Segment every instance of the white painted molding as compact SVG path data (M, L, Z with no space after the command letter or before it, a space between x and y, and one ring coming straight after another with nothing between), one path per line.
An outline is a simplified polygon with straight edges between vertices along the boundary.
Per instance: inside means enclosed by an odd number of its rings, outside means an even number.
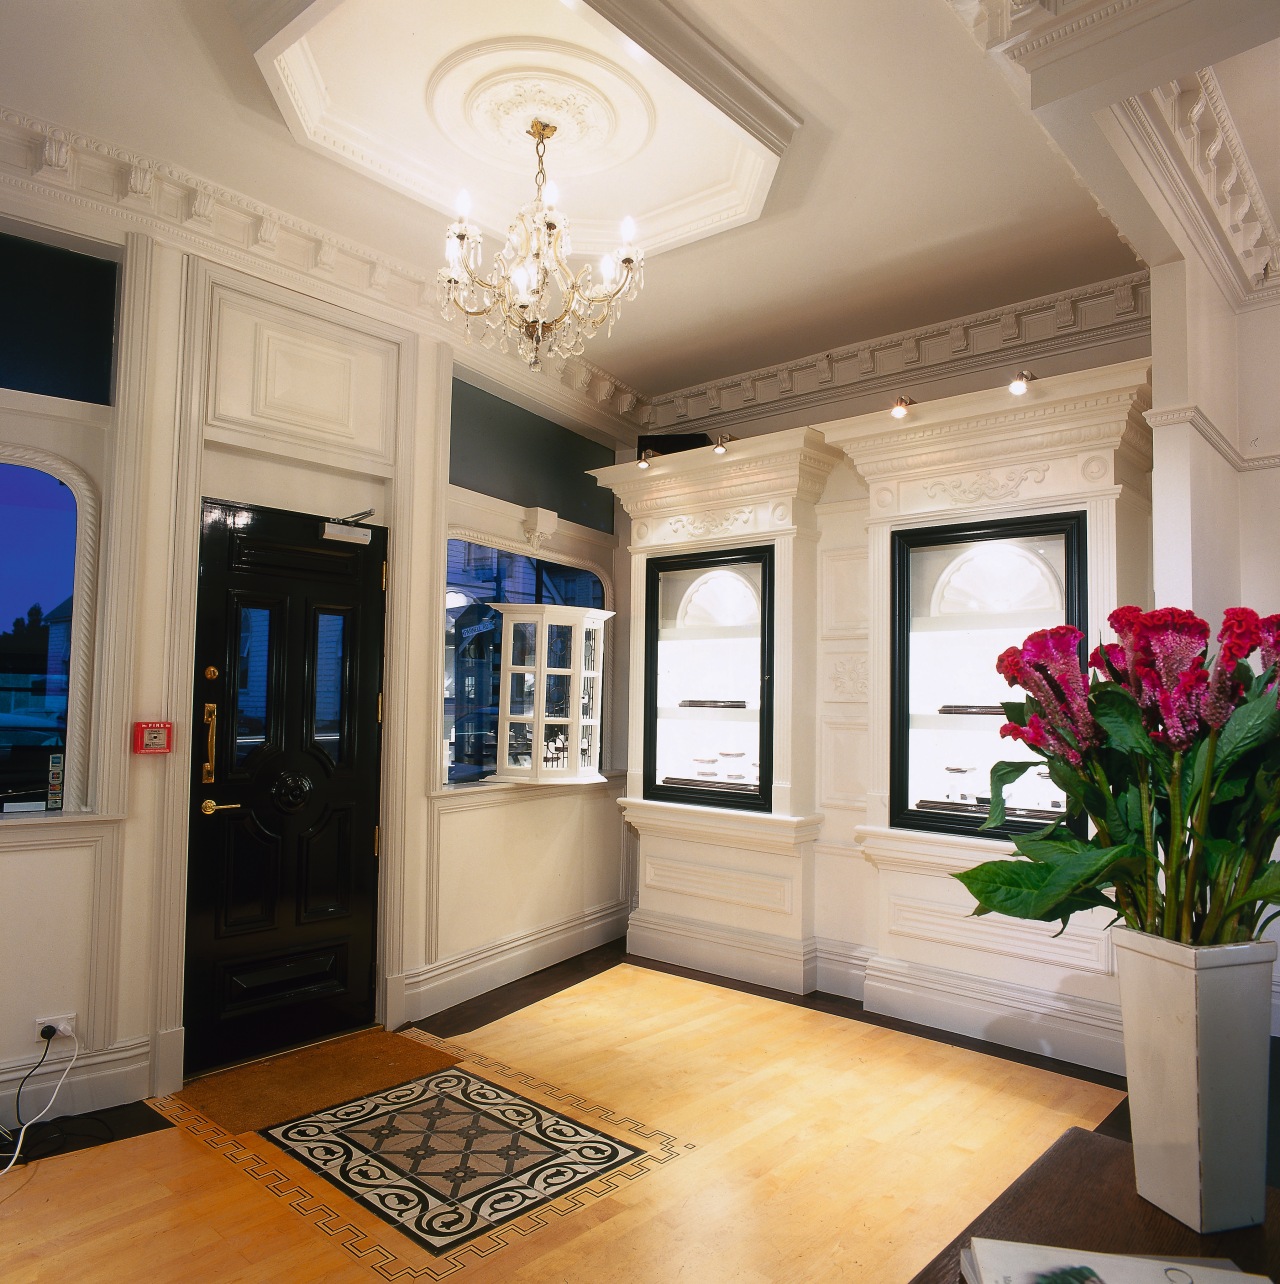
M815 939L816 953L816 987L819 992L839 995L861 1001L864 996L866 970L869 962L876 955L874 950L852 943L820 937Z
M1244 456L1197 405L1189 406L1146 411L1145 417L1153 431L1168 426L1187 424L1237 472L1244 472L1280 468L1280 455Z
M727 455L717 455L711 446L654 459L646 471L629 462L590 471L599 484L613 490L632 520L632 548L672 543L689 548L741 541L745 535L795 533L803 516L803 530L816 532L816 524L809 519L831 471L841 459L841 453L826 444L821 433L807 427L734 442Z
M723 902L744 907L789 915L793 912L795 880L755 871L715 866L669 857L650 855L644 858L644 885L650 889Z
M977 976L952 970L876 955L867 961L863 1002L867 1010L1119 1074L1124 1074L1123 1036L1119 1004Z
M1115 972L1109 932L1102 925L1075 921L1063 932L1060 924L1015 919L998 914L976 917L963 905L939 903L901 895L887 897L887 929L890 934L963 949L992 953L1075 970L1110 975Z
M587 0L588 5L780 158L801 125L803 120L709 40L697 27L664 0Z
M947 877L967 870L982 862L1012 855L1014 848L1008 840L938 833L860 824L854 831L855 839L866 859L879 869L935 877Z
M638 404L639 393L584 358L544 363L544 374L535 378L517 357L467 343L455 327L441 318L436 302L434 273L396 260L173 165L0 104L0 187L29 204L101 214L120 228L120 242L129 230L142 231L205 257L344 306L359 298L361 313L429 333L436 340L456 348L457 363L502 387L517 388L552 410L621 442L634 443L637 427L622 413ZM27 158L16 166L14 156Z
M1280 267L1280 235L1211 68L1116 103L1110 110L1112 119L1141 159L1146 170L1188 238L1192 241L1221 289L1237 308L1274 304L1280 297L1280 276L1263 284L1260 276L1265 263Z
M797 817L623 798L618 801L625 818L642 836L650 835L691 843L798 858L804 845L816 841L823 819L821 815Z
M59 1115L94 1112L123 1102L138 1101L150 1094L149 1075L150 1044L148 1039L134 1039L121 1042L100 1050L81 1052L59 1095L55 1113ZM31 1067L31 1059L0 1065L0 1121L12 1126L14 1118L11 1102L19 1081ZM33 1076L27 1086L33 1097L45 1102L65 1067L65 1058L49 1059L39 1073Z
M403 980L407 1020L419 1020L585 951L617 939L626 930L627 910L625 903L600 907L557 923L551 924L408 973Z
M800 994L810 993L817 984L817 943L813 937L800 939L707 922L643 908L632 911L628 924L627 947L629 953Z
M790 410L812 411L816 422L824 406L855 394L900 392L915 382L943 379L979 370L1012 370L1047 355L1079 351L1150 335L1150 280L1146 271L899 333L866 340L802 358L786 365L761 368L709 384L696 385L642 401L632 415L652 432L689 431L696 425L710 433Z
M86 473L68 460L45 450L0 441L0 462L44 471L66 484L76 501L76 540L68 684L66 771L63 812L70 816L92 809L120 812L123 798L112 790L89 789L92 744L95 780L104 773L98 765L107 756L105 731L91 715L94 702L94 682L98 616L100 509L98 492Z

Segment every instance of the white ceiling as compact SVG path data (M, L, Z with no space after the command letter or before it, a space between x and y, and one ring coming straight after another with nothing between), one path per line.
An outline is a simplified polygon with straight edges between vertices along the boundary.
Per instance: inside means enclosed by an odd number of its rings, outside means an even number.
M808 0L802 7L769 0L677 0L677 8L723 53L801 119L756 221L661 254L648 266L645 289L608 338L593 339L588 358L648 396L870 338L1133 271L1135 259L944 0ZM232 12L231 0L4 0L0 103L172 163L432 273L439 262L447 217L411 196L303 146L292 136ZM422 16L413 50L401 39L386 60L417 84L420 103L433 68L459 45L441 5L413 0ZM608 188L620 214L643 207L652 173L623 164L608 172ZM472 0L488 28L516 30L536 8L520 0ZM410 0L361 0L364 35L375 41L396 29L377 20L381 10L405 18ZM1267 101L1237 117L1241 135L1266 147ZM377 54L362 49L370 104L403 91L373 74ZM512 166L511 209L528 199L529 177ZM473 183L467 156L450 158L459 171L452 189ZM573 179L565 177L562 204L573 221ZM576 161L553 150L548 157L569 175Z

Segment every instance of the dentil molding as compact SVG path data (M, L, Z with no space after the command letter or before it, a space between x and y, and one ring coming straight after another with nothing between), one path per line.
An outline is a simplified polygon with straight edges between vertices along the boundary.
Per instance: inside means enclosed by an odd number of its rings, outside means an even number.
M765 367L709 384L697 385L638 402L629 415L652 431L686 432L695 424L710 432L795 409L819 409L854 394L903 391L904 380L942 379L976 371L1015 368L1042 356L1084 350L1150 334L1150 276L1145 271L814 354L784 365Z

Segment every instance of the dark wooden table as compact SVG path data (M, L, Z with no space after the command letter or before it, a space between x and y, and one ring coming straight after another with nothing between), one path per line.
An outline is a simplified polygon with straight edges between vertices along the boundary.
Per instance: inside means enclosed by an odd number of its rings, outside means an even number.
M1268 1188L1266 1224L1261 1227L1200 1236L1137 1195L1131 1144L1073 1127L910 1282L914 1284L958 1284L960 1250L972 1236L1042 1244L1100 1252L1187 1257L1229 1257L1244 1271L1268 1275L1280 1282L1280 1191Z

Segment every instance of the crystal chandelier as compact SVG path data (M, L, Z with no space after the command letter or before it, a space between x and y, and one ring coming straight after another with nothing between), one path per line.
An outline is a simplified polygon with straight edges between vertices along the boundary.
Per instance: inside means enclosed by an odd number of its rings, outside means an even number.
M438 272L438 298L446 321L461 314L468 342L475 336L492 345L495 335L503 352L512 340L532 371L540 371L542 354L568 357L582 353L585 339L606 325L610 331L624 299L634 299L643 283L643 253L631 243L635 229L630 217L622 221L623 246L601 258L596 283L589 263L575 274L566 261L572 251L566 217L555 208L556 191L547 181L544 163L546 141L556 133L556 126L534 118L528 133L535 141L537 164L534 199L519 210L489 277L479 275L483 239L478 227L466 221L470 203L463 192L457 220L451 224L445 236L445 266Z

